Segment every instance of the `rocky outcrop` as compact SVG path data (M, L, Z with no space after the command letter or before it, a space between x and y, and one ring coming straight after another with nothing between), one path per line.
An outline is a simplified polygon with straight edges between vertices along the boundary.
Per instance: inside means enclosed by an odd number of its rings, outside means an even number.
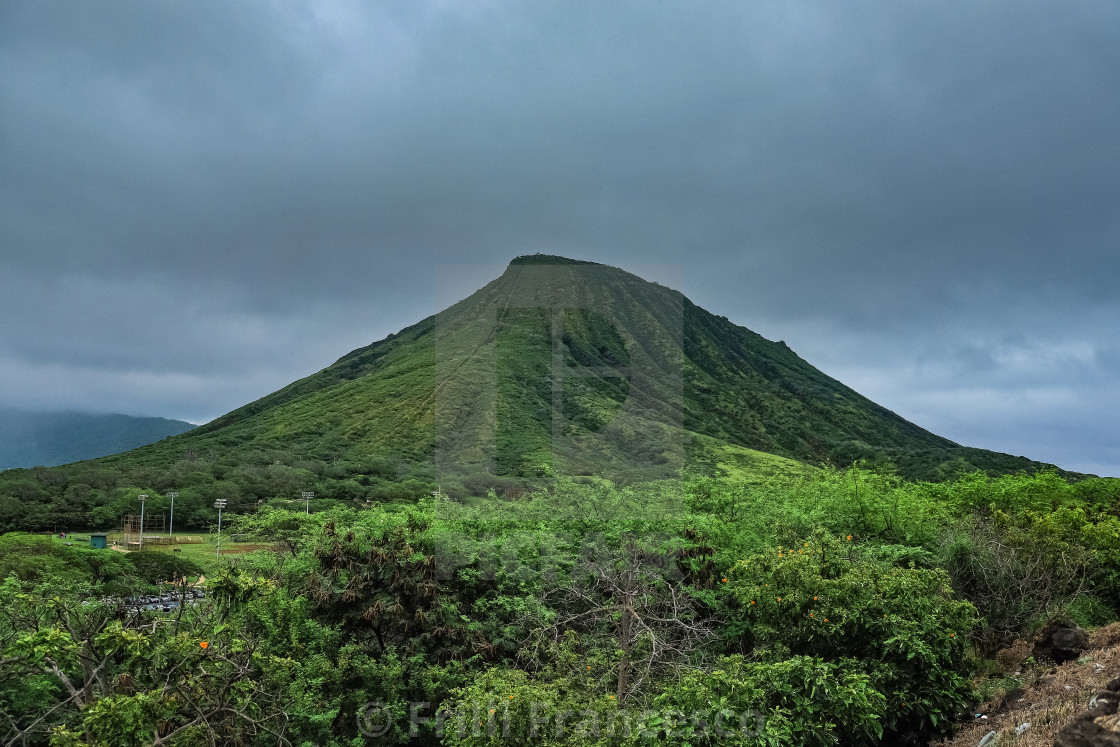
M1055 621L1046 625L1035 638L1035 644L1032 653L1036 660L1047 659L1057 664L1077 659L1085 651L1089 649L1090 645L1089 637L1086 631L1074 623L1067 621Z
M1054 741L1054 747L1120 747L1120 677L1116 677L1091 698L1088 709L1079 715L1059 732Z

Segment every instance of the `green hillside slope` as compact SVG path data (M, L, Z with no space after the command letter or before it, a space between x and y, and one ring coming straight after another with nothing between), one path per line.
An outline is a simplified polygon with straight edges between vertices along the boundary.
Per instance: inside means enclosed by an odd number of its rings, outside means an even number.
M464 301L400 333L343 357L330 367L198 429L181 444L276 448L322 452L326 443L351 454L386 454L409 460L435 459L463 471L481 470L527 476L548 471L594 472L613 467L652 468L660 463L674 470L683 464L694 432L737 445L815 463L828 459L839 444L852 441L883 448L951 448L957 445L909 423L813 368L782 343L774 343L695 306L677 292L644 281L618 269L545 257L515 259L504 275Z

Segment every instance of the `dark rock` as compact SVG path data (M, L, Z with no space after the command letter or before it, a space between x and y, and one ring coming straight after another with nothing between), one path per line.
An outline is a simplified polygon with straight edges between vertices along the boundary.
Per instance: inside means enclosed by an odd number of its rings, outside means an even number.
M1120 704L1120 693L1107 690L1102 690L1091 698L1088 712L1095 718L1104 715L1111 715L1116 713Z
M1054 747L1120 747L1120 717L1117 713L1120 702L1120 676L1109 682L1105 689L1098 691L1091 699L1087 710L1079 714L1059 732L1054 741Z
M1055 630L1052 636L1053 645L1057 648L1066 651L1079 653L1089 648L1089 640L1087 632L1076 624L1066 625Z
M1092 721L1078 720L1068 725L1061 730L1054 740L1054 747L1120 747L1120 732L1111 731Z
M1046 625L1035 638L1035 644L1032 654L1036 659L1046 658L1058 664L1078 658L1089 646L1089 636L1080 626L1068 621L1055 621Z

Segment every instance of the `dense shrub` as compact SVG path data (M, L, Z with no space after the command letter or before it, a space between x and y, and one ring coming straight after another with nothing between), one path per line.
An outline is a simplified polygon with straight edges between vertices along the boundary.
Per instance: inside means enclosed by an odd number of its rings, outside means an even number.
M128 580L133 574L132 568L121 554L102 550L95 550L85 547L67 546L48 537L17 533L10 533L0 536L0 580L12 574L21 581L36 583L49 580L77 584Z
M459 689L440 720L428 727L442 730L444 744L465 747L498 744L576 746L724 745L742 747L869 745L878 743L887 700L871 686L870 677L853 661L834 663L800 655L781 662L746 662L741 656L721 658L712 670L691 670L644 705L618 705L601 661L567 660L534 675L518 669L493 668L476 677L470 686Z
M1096 611L1088 619L1100 619L1108 608L1115 608L1120 601L1120 520L1109 514L1092 512L1084 507L1046 504L1040 509L1023 507L1023 501L1015 501L1018 509L979 512L962 519L957 530L946 537L941 552L941 563L950 571L954 587L977 606L986 623L978 642L987 650L994 650L1035 627L1068 612L1081 596L1091 594L1098 602L1086 602L1077 608L1083 612L1094 606Z
M169 583L176 579L191 576L198 576L202 574L202 570L199 565L189 559L168 553L155 551L129 552L123 557L135 570L136 576L150 584Z
M654 699L655 718L665 721L660 731L654 730L651 739L641 740L639 744L664 744L658 739L682 739L693 745L733 745L745 747L784 745L812 747L831 745L878 745L886 718L887 700L858 662L848 659L828 663L817 657L797 656L781 661L747 663L742 656L722 657L712 671L689 671L678 684Z
M1120 526L1117 481L1068 484L1052 474L995 478L973 473L944 485L917 484L858 468L733 479L697 476L620 487L601 477L560 478L531 493L522 479L463 474L459 486L415 470L385 483L393 464L338 458L327 443L321 451L262 451L251 465L218 455L184 459L175 476L129 473L114 484L107 474L24 471L11 483L26 487L29 503L0 493L0 522L54 508L34 496L60 488L65 499L115 523L147 492L149 513L166 511L166 490L178 485L175 528L212 522L214 498L228 497L225 527L276 549L204 562L209 580L206 599L175 614L121 615L121 607L96 602L196 569L164 553L116 554L17 533L0 537L0 719L0 743L29 727L28 744L45 744L53 727L57 744L150 744L154 733L181 730L171 743L225 742L342 745L368 744L380 718L392 721L379 743L409 743L410 702L427 701L417 716L435 718L412 743L467 745L857 745L917 743L944 732L969 701L970 646L1061 609L1086 625L1114 620L1120 594ZM258 502L253 491L298 473L317 491L307 514L297 494ZM432 498L435 486L470 497L463 503ZM84 689L83 702L71 700L64 678ZM438 713L445 705L443 737L437 737ZM374 499L368 506L353 503L364 492Z
M943 570L898 567L877 559L850 536L841 539L819 531L801 541L771 549L748 558L728 572L725 616L730 624L724 629L728 644L780 656L786 654L817 657L829 662L859 661L873 688L886 697L887 709L882 723L888 739L906 735L944 733L971 698L965 654L969 635L978 622L973 605L956 599Z

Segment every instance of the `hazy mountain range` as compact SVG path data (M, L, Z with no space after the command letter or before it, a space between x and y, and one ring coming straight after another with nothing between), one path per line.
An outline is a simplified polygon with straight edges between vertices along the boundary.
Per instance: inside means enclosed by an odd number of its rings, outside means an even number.
M119 414L100 414L30 411L0 408L0 469L39 466L52 466L119 453L185 432L195 427L192 423L156 417L136 417Z

